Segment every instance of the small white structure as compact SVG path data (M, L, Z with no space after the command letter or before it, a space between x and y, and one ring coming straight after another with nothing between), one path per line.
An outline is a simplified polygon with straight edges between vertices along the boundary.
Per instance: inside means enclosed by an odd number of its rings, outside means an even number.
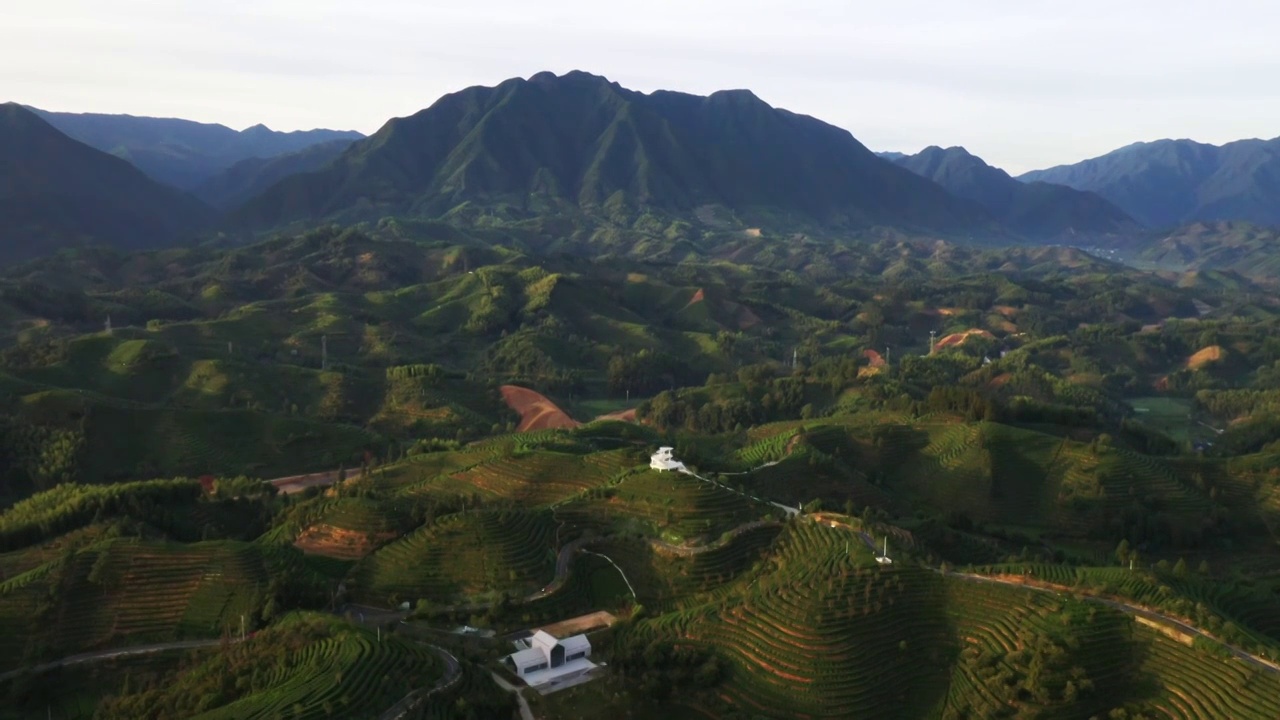
M529 686L536 687L570 675L579 674L596 667L590 660L591 646L586 636L581 634L559 639L539 629L528 642L528 646L508 656L506 662Z
M683 463L674 459L672 455L674 449L671 447L660 447L657 452L651 456L650 468L660 471L685 471L686 469Z
M877 563L884 564L892 564L892 559L888 556L887 551L887 541L888 539L886 535L884 542L884 549L882 555L875 558Z

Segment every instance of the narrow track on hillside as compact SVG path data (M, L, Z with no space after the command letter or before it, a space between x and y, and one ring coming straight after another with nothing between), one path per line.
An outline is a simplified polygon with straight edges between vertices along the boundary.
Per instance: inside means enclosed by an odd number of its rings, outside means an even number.
M193 640L124 647L78 654L26 668L0 673L0 682L8 681L26 674L38 674L63 667L96 662L124 657L176 650L196 649L217 646L223 643L224 639L214 639L210 640ZM227 643L238 643L240 639L226 639Z
M519 707L521 718L523 720L535 720L535 716L523 695L522 688L517 688L504 679L495 671L491 671L491 674L496 683L503 689L515 694Z
M994 584L1023 588L1039 592L1060 595L1071 594L1086 601L1102 604L1121 611L1127 614L1170 625L1181 631L1219 644L1231 653L1234 657L1272 674L1280 675L1280 665L1231 645L1187 622L1137 605L1114 599L1079 593L1071 587L1038 582L1033 584L997 577L965 573L950 572L944 575L966 581ZM942 573L940 569L933 569L937 572Z
M649 539L650 546L661 553L686 557L691 557L722 548L741 535L755 529L763 527L780 526L781 522L774 520L760 520L745 523L723 534L720 539L715 542L692 546L675 545L656 538Z
M1280 675L1280 665L1230 644L1197 627L1177 618L1120 600L1081 593L1076 588L1037 581L1033 583L999 577L968 573L946 572L939 568L928 567L933 572L962 581L995 584L1011 587L1016 587L1059 596L1071 595L1087 602L1102 604L1130 615L1171 626L1183 632L1221 645L1235 657L1266 672ZM840 523L844 527L856 532L869 549L876 551L874 539L866 532L855 530L851 525Z
M429 689L418 689L412 690L403 698L379 716L379 720L399 720L407 715L433 695L451 688L462 678L460 662L452 654L440 647L418 641L421 644L440 656L445 665L445 672L440 679Z

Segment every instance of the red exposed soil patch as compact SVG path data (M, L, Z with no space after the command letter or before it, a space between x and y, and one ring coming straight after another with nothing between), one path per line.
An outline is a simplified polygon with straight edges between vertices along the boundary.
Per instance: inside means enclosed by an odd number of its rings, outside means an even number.
M1187 367L1193 370L1197 370L1201 369L1207 365L1222 360L1225 354L1224 350L1221 346L1213 345L1202 349L1187 359Z
M701 302L705 301L705 295L703 289L699 288L688 302L687 305L692 305Z
M603 611L593 613L565 620L538 628L558 639L604 627L611 627L617 622L617 618L610 613Z
M319 524L306 529L295 541L294 545L306 553L336 558L353 560L362 558L382 543L398 536L396 532L387 532L370 534Z
M994 335L988 331L980 329L971 329L961 333L955 333L938 340L935 349L941 349L959 345L963 343L971 336L975 335L988 338L994 338Z
M500 390L504 400L510 408L521 416L521 421L516 429L520 432L556 428L574 428L580 425L550 400L541 394L529 389L511 385L503 385Z
M995 389L1001 387L1009 382L1012 377L1012 373L1004 373L993 378L988 384L988 388Z
M868 349L863 352L864 356L868 359L871 367L882 367L886 364L883 358L878 352Z

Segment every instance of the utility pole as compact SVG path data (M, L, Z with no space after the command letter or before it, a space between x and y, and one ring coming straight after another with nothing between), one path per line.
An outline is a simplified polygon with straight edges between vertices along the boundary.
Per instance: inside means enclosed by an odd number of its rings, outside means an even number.
M242 613L240 617L241 621L241 641L244 641L245 637L245 615Z
M929 334L930 334L929 354L931 355L935 352L936 338L937 330L931 330Z
M887 345L884 357L885 363L887 367L890 363L890 358L891 348Z
M104 328L106 334L111 336L112 332L112 324L110 315L108 314L105 321Z
M794 369L797 365L798 352L798 348L793 347L792 369Z

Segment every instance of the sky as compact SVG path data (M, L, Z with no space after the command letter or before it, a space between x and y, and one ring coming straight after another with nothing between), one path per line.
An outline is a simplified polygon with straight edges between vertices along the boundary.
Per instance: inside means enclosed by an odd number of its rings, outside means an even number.
M749 88L768 103L844 127L871 149L915 152L929 145L960 146L1013 173L1082 160L1133 142L1170 137L1220 143L1244 137L1280 137L1280 56L1274 41L1280 30L1280 4L1270 0L878 0L795 0L780 3L745 0L540 0L218 0L8 0L0 28L0 98L52 110L178 117L242 128L259 123L281 130L326 127L374 132L389 118L414 113L451 91L545 71L589 70L641 92L665 89L705 94L721 89Z

